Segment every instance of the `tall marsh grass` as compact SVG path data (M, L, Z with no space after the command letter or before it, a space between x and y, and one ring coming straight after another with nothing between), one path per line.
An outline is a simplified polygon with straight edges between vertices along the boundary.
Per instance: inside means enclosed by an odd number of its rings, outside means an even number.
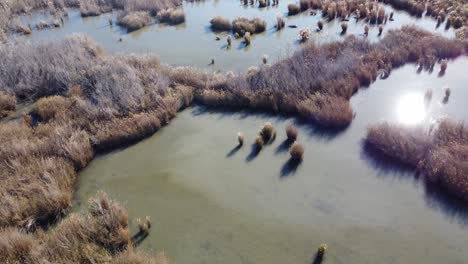
M422 128L412 128L386 123L376 125L369 128L366 139L366 142L390 157L408 165L418 169L424 176L427 181L439 185L453 195L468 201L468 129L464 123L454 121L445 119L440 121L432 132L428 132Z

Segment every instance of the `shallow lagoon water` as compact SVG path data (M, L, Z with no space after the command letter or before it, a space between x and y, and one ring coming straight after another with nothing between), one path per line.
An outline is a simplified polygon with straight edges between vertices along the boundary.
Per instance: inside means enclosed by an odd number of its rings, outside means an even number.
M312 263L315 250L321 242L329 245L324 263L465 263L468 256L465 246L468 242L468 209L439 190L425 185L411 170L377 158L364 148L362 142L368 126L382 120L409 123L401 113L401 107L411 108L401 102L406 94L412 94L411 98L423 97L429 87L435 92L423 118L411 120L428 124L446 114L456 119L468 120L468 111L464 111L468 92L461 81L465 79L468 58L464 57L451 62L446 75L442 78L435 73L418 73L415 65L408 65L394 71L386 81L379 80L368 88L360 90L351 100L356 116L349 128L341 133L330 134L291 118L244 112L223 112L197 107L184 110L167 126L153 136L129 148L99 156L81 173L76 196L77 210L81 210L87 198L102 189L126 205L132 218L149 215L154 223L152 233L140 246L147 250L165 250L172 263ZM304 162L297 168L287 167L288 155L282 145L285 125L296 122L300 131L299 140L306 148ZM272 122L279 132L276 141L262 150L257 157L252 156L250 147L261 125L267 121ZM239 130L246 134L246 145L236 151L236 134ZM442 103L443 87L452 88L452 96L447 104Z
M106 50L116 53L154 53L159 55L162 62L173 65L194 66L204 68L215 71L219 70L226 71L230 70L245 72L248 67L261 64L263 55L269 56L272 62L286 56L301 46L298 40L299 31L304 28L310 28L313 32L311 41L324 42L342 39L340 21L336 20L326 23L322 32L315 32L317 21L322 18L321 14L311 16L309 10L294 16L287 16L287 5L292 2L280 1L279 6L260 8L256 6L244 6L240 1L230 0L208 0L206 1L184 2L183 6L186 16L186 22L177 26L170 26L162 24L155 24L131 33L116 25L110 28L108 20L111 15L116 21L116 14L105 14L98 17L81 18L78 11L69 11L69 17L61 28L40 31L34 30L32 35L24 37L33 42L63 38L73 33L85 32L100 43ZM259 17L267 21L267 31L254 36L251 45L246 48L241 39L234 40L231 48L227 50L226 39L227 33L214 33L209 27L209 21L214 17L219 15L232 20L240 16L244 16L250 18ZM395 11L395 21L389 21L384 28L384 35L387 30L398 28L403 25L414 24L425 29L450 37L455 37L454 29L446 30L443 25L436 29L436 22L433 18L425 17L418 19L412 17L402 11ZM348 34L354 34L364 38L364 23L361 19L358 23L352 17L349 22ZM274 27L277 15L285 17L286 25L296 25L297 28L286 28L278 32ZM42 14L34 14L33 16L21 18L27 23L35 24L40 20L48 21L52 19ZM373 42L379 39L377 26L371 26L368 38ZM216 61L213 66L208 65L213 57ZM385 6L388 13L392 10L389 6ZM215 40L216 36L221 37L220 41ZM119 42L120 37L123 41Z

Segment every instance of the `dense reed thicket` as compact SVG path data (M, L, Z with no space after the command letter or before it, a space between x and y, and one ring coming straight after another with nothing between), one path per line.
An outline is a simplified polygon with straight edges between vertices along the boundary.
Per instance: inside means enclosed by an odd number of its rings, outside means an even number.
M388 19L392 19L382 6L378 2L389 4L396 9L403 10L416 17L420 17L424 14L436 18L439 24L445 22L446 28L454 27L457 31L457 37L462 40L468 38L468 3L463 0L380 0L376 1L372 0L300 0L300 6L292 4L288 7L289 14L296 14L301 10L305 10L309 8L321 9L326 17L330 20L337 18L348 20L352 15L357 19L364 19L372 24L379 24L386 23Z
M367 143L373 146L385 154L406 164L417 168L425 177L429 181L441 186L447 190L452 194L468 201L468 128L464 123L460 123L450 120L442 120L435 129L428 132L420 128L412 128L384 123L369 128L366 140Z
M297 115L323 126L334 127L342 127L347 125L352 121L353 113L349 103L349 98L356 92L359 87L368 85L376 79L380 73L388 74L394 68L408 62L419 63L429 68L434 66L437 61L447 58L453 58L465 52L463 43L446 39L407 25L400 30L389 31L385 37L379 43L371 44L367 40L349 36L344 41L322 45L310 43L292 56L269 67L263 67L256 71L245 76L226 77L224 81L215 82L210 88L200 91L197 95L197 100L204 104L218 106L241 107Z
M52 230L46 233L42 231L31 233L12 228L7 228L0 230L0 259L4 263L23 263L27 264L44 263L148 263L163 264L168 263L163 254L153 258L133 249L131 234L129 230L127 211L117 203L111 200L103 193L99 193L89 201L89 210L84 214L72 213Z

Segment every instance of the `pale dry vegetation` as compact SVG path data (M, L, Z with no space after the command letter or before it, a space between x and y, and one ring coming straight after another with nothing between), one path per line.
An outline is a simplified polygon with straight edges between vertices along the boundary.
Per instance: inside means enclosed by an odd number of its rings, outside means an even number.
M366 142L387 155L401 162L418 169L424 175L425 179L444 188L453 195L468 201L468 129L465 124L446 119L439 122L436 128L428 132L419 127L413 128L385 123L380 124L369 128L366 139Z
M162 264L169 263L163 254L154 258L134 250L129 229L127 211L117 203L111 200L103 193L99 193L89 201L88 212L71 214L57 225L53 230L46 233L40 230L34 233L28 233L24 231L12 228L7 228L0 230L0 258L3 263L23 263L27 264L40 263L149 263Z
M1 118L7 115L10 111L14 111L16 108L16 97L3 91L0 91L0 118Z
M184 22L185 22L185 15L183 10L181 9L164 9L166 10L162 10L158 13L157 17L160 22L169 24L173 25L180 24Z
M117 24L120 26L124 27L129 31L134 31L144 27L151 24L153 20L152 19L150 15L147 11L136 11L134 12L128 12L130 13L124 12L120 13L117 18Z
M248 32L252 34L260 33L266 30L266 23L265 21L258 18L249 19L244 17L240 17L235 19L232 21L232 30L233 32L238 34L241 36Z
M379 2L389 4L395 9L404 10L413 16L420 17L424 15L434 17L439 25L445 21L446 28L454 27L457 31L457 37L462 40L466 40L468 36L468 3L463 0L380 0L376 1L372 0L301 0L299 5L291 4L288 8L289 14L292 15L309 8L318 9L322 10L322 14L330 20L337 18L344 20L348 20L352 16L358 19L363 19L372 24L385 24L389 19L393 21L393 13L387 14L382 6Z

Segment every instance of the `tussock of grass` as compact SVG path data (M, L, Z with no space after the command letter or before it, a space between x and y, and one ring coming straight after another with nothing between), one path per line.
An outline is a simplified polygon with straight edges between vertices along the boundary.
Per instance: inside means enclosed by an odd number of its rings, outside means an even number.
M301 42L305 42L310 38L311 34L310 30L306 28L307 29L301 29L299 32L299 37Z
M239 146L242 146L244 144L244 140L245 138L243 133L241 132L240 131L237 135Z
M117 18L117 24L120 26L124 27L129 31L134 31L142 28L151 24L152 23L152 19L148 12L144 11L137 11L135 12L129 12L131 13L124 12L120 13Z
M317 23L318 29L321 30L323 29L323 21L321 20L320 19Z
M262 137L264 141L265 142L269 142L275 137L276 133L276 132L273 126L270 122L266 122L261 129L260 133L259 133Z
M276 26L277 30L280 30L284 28L285 26L285 22L283 18L279 16L277 16L277 22Z
M265 21L258 18L250 19L244 17L240 17L233 20L232 25L232 29L234 33L238 33L240 36L244 36L244 34L248 32L252 34L260 33L266 30L266 23Z
M10 111L14 111L16 108L16 97L3 91L0 91L0 118L1 118L7 115Z
M244 42L246 45L247 46L251 44L251 36L250 32L245 32L244 37Z
M260 134L259 136L257 136L254 143L256 148L258 149L262 149L265 143L263 138Z
M291 160L296 161L302 161L304 152L304 147L300 144L296 142L294 142L290 148L289 151L291 158Z
M310 1L308 0L300 0L299 2L300 10L303 11L304 11L310 8Z
M185 14L183 10L181 9L165 9L167 10L162 10L158 13L157 17L159 21L163 23L167 23L173 25L180 24L184 22L185 22Z
M228 19L218 16L216 16L210 20L211 28L216 31L230 31L232 27L231 23Z
M297 138L299 133L297 129L294 125L291 124L286 127L286 131L287 139L289 142L294 142Z
M367 142L387 155L404 163L414 167L421 171L427 180L438 185L447 190L452 194L468 201L468 167L466 161L468 157L468 129L464 123L459 123L449 120L442 120L432 133L427 133L421 128L412 128L384 123L369 128L366 139Z
M348 24L346 22L342 22L341 24L342 32L341 31L342 34L346 33L348 28Z
M288 4L288 15L290 16L295 15L299 13L301 9L299 5L291 3L292 4Z

